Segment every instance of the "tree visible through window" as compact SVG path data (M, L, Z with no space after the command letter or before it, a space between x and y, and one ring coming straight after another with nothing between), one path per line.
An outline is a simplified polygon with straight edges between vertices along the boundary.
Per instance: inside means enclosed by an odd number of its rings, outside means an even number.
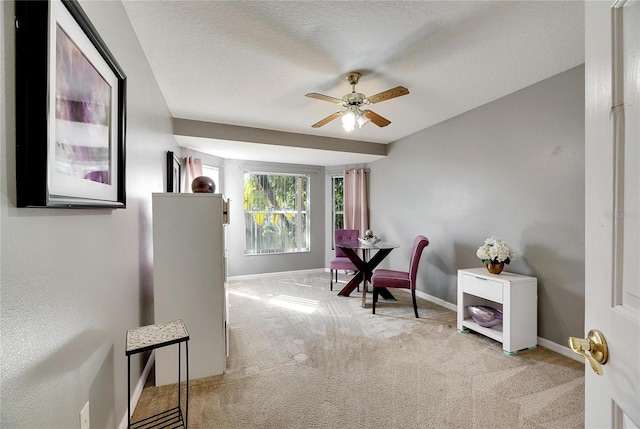
M244 204L246 240L245 247L245 254L279 253L309 251L309 176L261 173L253 173L247 172L244 176Z

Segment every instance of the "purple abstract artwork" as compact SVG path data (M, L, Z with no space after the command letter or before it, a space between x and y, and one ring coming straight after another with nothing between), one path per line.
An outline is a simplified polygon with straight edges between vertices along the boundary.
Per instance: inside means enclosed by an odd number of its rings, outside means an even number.
M56 40L55 118L55 170L59 173L83 179L107 184L111 184L111 134L112 88L77 46L61 28L57 25Z

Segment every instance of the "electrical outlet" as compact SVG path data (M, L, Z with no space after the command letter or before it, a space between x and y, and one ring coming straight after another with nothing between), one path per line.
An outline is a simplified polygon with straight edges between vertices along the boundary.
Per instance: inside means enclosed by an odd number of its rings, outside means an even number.
M89 406L89 402L87 402L83 408L80 413L80 429L90 429L90 421Z

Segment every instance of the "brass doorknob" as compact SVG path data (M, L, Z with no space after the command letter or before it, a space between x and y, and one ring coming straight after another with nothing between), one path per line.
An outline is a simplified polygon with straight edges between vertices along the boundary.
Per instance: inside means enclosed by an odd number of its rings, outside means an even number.
M569 346L574 352L584 357L589 363L594 372L599 375L603 374L601 365L605 365L608 360L608 347L604 336L599 330L590 330L586 339L577 338L573 337L569 337Z

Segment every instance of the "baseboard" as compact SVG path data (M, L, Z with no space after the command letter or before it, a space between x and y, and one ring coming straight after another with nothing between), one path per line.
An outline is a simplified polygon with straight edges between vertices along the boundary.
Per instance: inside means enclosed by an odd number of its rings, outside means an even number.
M544 347L548 349L571 359L575 360L579 362L584 362L584 358L583 358L575 353L568 347L560 345L544 338L538 337L538 345Z
M537 337L538 345L569 358L578 361L583 361L583 358L575 353L568 347L556 343L541 337ZM416 290L416 295L428 301L453 311L457 311L457 305L448 302L420 291Z
M228 277L228 280L246 280L251 279L268 277L286 275L297 275L304 274L321 273L325 272L325 268L317 268L319 269L298 270L281 272L263 273L249 275L231 276Z
M416 289L416 295L421 298L440 306L448 309L452 311L457 311L457 307L456 305L431 295L427 294Z
M152 367L155 360L155 351L152 351L140 377L132 394L130 402L130 406L131 414L133 414L141 395L145 385L147 379ZM120 429L127 429L128 425L128 418L126 412L118 427Z

